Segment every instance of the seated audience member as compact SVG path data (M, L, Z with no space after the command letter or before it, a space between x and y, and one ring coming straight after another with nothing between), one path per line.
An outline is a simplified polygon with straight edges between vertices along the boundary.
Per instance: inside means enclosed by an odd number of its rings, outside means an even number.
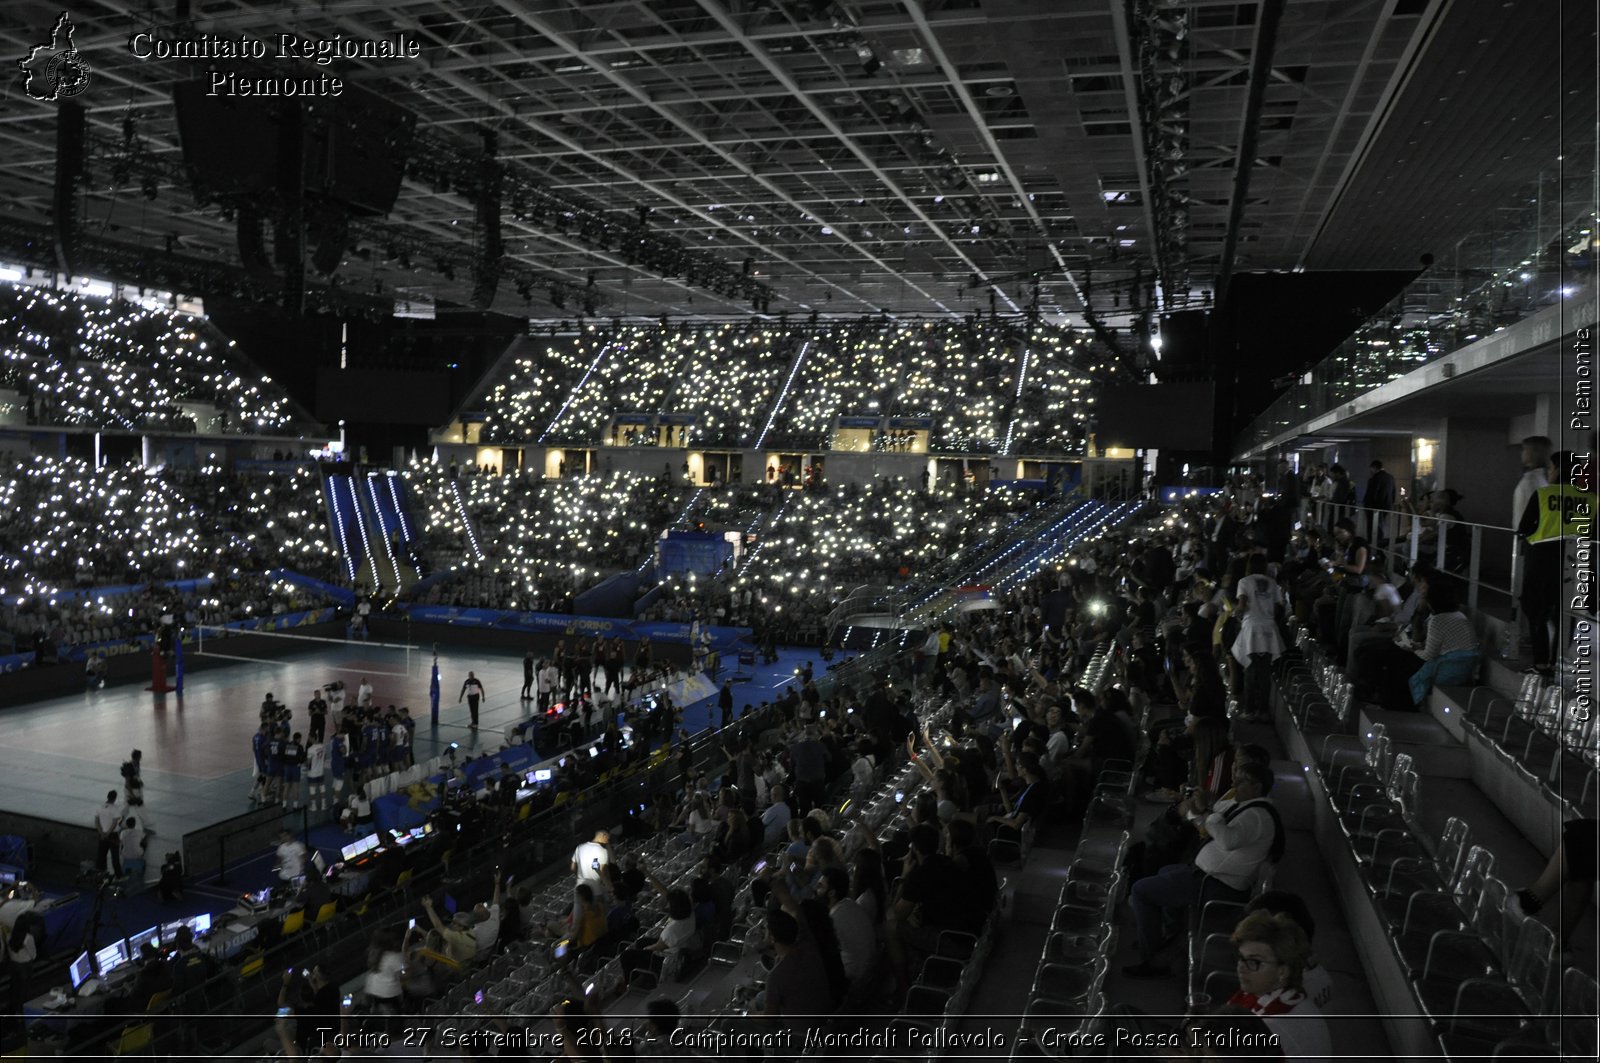
M761 820L763 828L763 848L770 848L783 838L793 814L787 800L787 790L782 784L776 784L771 787L771 802L762 815Z
M1421 620L1427 615L1425 600L1428 582L1436 573L1430 566L1420 562L1412 567L1408 581L1396 591L1400 600L1391 610L1392 599L1375 597L1373 614L1366 623L1357 623L1350 632L1346 661L1349 678L1358 685L1371 686L1359 679L1363 671L1362 656L1391 641L1403 632L1408 632L1407 638L1421 641L1426 636Z
M763 1015L776 1018L789 1017L788 1027L798 1032L816 1021L813 1017L830 1014L835 1006L823 960L812 940L803 933L801 921L786 911L778 910L767 915L767 928L777 959L768 977L762 1004Z
M1287 890L1267 890L1253 898L1247 906L1247 912L1263 911L1271 914L1288 916L1299 926L1306 938L1308 953L1302 972L1301 986L1313 1004L1323 1008L1332 999L1333 985L1331 974L1317 962L1314 951L1315 920L1305 899Z
M956 818L944 825L945 853L953 865L953 876L964 924L954 928L977 933L993 910L998 896L998 881L994 867L983 847L978 844L976 828L970 821Z
M432 895L425 895L421 903L433 929L438 932L445 946L445 953L451 961L461 965L471 964L477 953L477 942L473 932L475 921L472 912L466 910L458 911L448 924L443 921L434 908Z
M686 1050L679 1045L674 1035L682 1026L681 1013L675 1001L664 997L654 997L646 1002L646 1018L643 1048L648 1052L647 1058L685 1054Z
M890 953L904 985L909 985L909 975L920 967L922 960L935 951L940 930L947 929L966 930L972 915L961 907L958 871L953 862L942 850L939 829L930 824L918 824L911 831L910 846L904 858L897 897L891 907L886 935Z
M621 953L624 986L634 972L648 968L658 970L662 954L674 949L689 952L699 951L701 940L695 918L694 903L689 893L681 889L669 888L646 870L648 880L666 899L668 920L657 940L641 948L627 948Z
M1266 796L1274 779L1268 767L1247 763L1236 768L1232 798L1216 799L1206 790L1198 790L1181 804L1181 813L1204 841L1191 862L1171 865L1134 883L1129 895L1137 930L1140 962L1123 969L1131 978L1163 975L1166 968L1154 965L1153 959L1169 941L1168 916L1179 916L1210 899L1245 900L1261 869L1281 856L1285 838L1279 815Z
M1542 911L1547 903L1558 898L1559 902L1552 925L1561 947L1566 948L1593 898L1597 876L1600 872L1600 855L1597 851L1597 820L1579 818L1566 821L1563 825L1561 842L1538 879L1529 886L1514 892L1514 905L1530 917Z
M1332 1051L1329 1024L1303 987L1303 973L1310 954L1310 945L1301 927L1288 915L1257 911L1246 916L1237 926L1231 938L1237 948L1237 972L1241 986L1228 1003L1246 1008L1261 1018L1278 1038L1283 1058L1294 1063L1319 1063L1330 1058Z
M173 989L174 983L171 972L171 966L162 955L159 947L153 943L146 943L142 947L138 961L138 973L132 983L125 989L116 994L107 1005L107 1010L115 1013L136 1014L146 1011L151 997L157 993Z
M1043 821L1051 806L1053 795L1049 782L1045 778L1037 753L1025 751L1013 758L1007 734L1002 734L1000 744L1006 763L1006 775L1015 781L1006 797L1006 812L990 818L989 823L995 827L998 836L1017 838L1030 823L1036 826Z
M1461 609L1459 585L1452 579L1436 578L1428 586L1426 599L1429 612L1425 645L1419 652L1405 639L1364 649L1358 677L1361 681L1353 693L1363 700L1376 700L1383 708L1393 711L1415 711L1418 702L1413 696L1412 677L1431 663L1455 654L1466 656L1478 651L1479 643L1470 620Z
M471 928L476 944L475 960L483 961L493 954L500 932L502 910L501 899L501 877L497 867L495 873L495 883L492 900L487 904L481 903L475 906L472 913L473 923Z
M525 932L524 911L529 899L529 893L525 887L519 887L503 900L496 950L503 953L510 945L523 940Z
M220 972L221 968L217 960L196 944L191 927L184 925L178 928L175 935L176 954L171 959L176 991L181 992L202 984Z

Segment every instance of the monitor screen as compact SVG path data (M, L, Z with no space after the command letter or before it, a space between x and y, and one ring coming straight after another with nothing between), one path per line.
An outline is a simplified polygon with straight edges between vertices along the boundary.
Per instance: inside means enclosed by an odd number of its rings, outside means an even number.
M535 783L543 783L551 781L554 772L550 769L536 769L533 774Z
M78 988L83 982L93 975L94 971L89 953L83 952L73 961L69 968L69 975L71 983L74 989Z
M105 975L117 967L127 963L128 957L126 941L120 940L97 951L94 955L95 964L100 974Z
M423 838L433 830L430 824L423 824L425 825L412 828L409 832L409 837L413 840L419 840Z
M326 859L320 851L311 853L311 863L317 870L319 874L326 874L328 866Z
M245 894L245 900L250 904L254 906L265 906L271 904L272 888L269 887L258 892Z
M159 926L154 926L131 936L127 939L129 957L137 958L141 956L143 946L148 943L160 945L163 937L163 928Z
M196 939L210 932L212 924L212 917L208 912L181 920L167 923L162 926L162 940L165 946L170 947L175 945L177 931L183 927L188 927Z
M348 861L356 858L379 846L378 835L372 834L356 840L342 847L341 854L343 860Z

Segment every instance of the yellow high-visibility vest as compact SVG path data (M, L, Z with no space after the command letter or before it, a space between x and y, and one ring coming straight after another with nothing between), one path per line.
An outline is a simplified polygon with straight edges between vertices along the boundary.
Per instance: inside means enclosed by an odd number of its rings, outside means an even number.
M1531 545L1592 534L1595 496L1573 485L1561 484L1539 487L1534 496L1538 506L1539 523L1527 540Z

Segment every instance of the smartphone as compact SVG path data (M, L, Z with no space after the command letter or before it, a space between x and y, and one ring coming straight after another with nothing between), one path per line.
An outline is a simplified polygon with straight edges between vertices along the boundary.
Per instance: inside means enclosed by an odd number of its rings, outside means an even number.
M277 1017L281 1019L282 1018L289 1017L292 1013L292 1008L285 1006L277 1008Z
M558 943L554 950L554 958L561 959L567 955L569 950L569 943L564 940Z
M768 860L763 860L754 866L752 873L758 875L767 869L768 864Z
M895 800L896 804L902 803L904 798L904 791L896 791L895 796Z
M416 929L417 921L416 917L412 917L408 923L408 929Z
M353 994L345 994L342 999L342 1006L347 1008L353 1005Z
M481 989L474 994L474 1005L482 1005L484 1000L484 991Z
M302 978L310 978L310 972L308 968L302 968L300 972Z

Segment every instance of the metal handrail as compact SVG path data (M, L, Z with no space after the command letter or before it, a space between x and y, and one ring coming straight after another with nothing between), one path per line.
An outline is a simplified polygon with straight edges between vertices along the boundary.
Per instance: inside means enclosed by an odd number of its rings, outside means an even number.
M1518 576L1522 552L1521 541L1512 528L1417 513L1409 510L1380 509L1315 499L1309 505L1318 525L1328 529L1341 516L1356 518L1370 548L1384 555L1395 572L1397 562L1403 562L1405 570L1415 566L1422 555L1421 537L1426 523L1431 523L1439 530L1430 562L1435 568L1460 576L1467 584L1466 605L1472 609L1478 608L1481 590L1501 595L1509 601L1515 617L1520 589ZM1502 585L1484 580L1485 533L1510 536L1510 549L1507 558L1510 583ZM1470 538L1464 572L1453 572L1448 563L1452 538L1464 533ZM1372 533L1381 526L1386 530L1381 537ZM1403 522L1407 525L1404 533L1398 532Z
M1396 562L1403 560L1407 569L1416 564L1422 552L1420 539L1425 522L1432 521L1439 530L1431 562L1437 569L1457 575L1466 585L1465 605L1468 610L1478 610L1483 591L1503 597L1509 608L1509 619L1514 638L1521 616L1521 589L1524 548L1521 537L1510 527L1425 515L1402 510L1369 508L1351 504L1335 504L1328 500L1314 499L1310 501L1310 511L1322 527L1327 528L1340 516L1348 515L1358 519L1358 528L1371 532L1376 525L1373 518L1386 518L1397 533L1402 519L1410 521L1404 535L1386 534L1382 541L1371 535L1366 536L1370 548L1385 555L1393 572ZM1505 555L1509 583L1503 585L1484 578L1484 560L1488 556L1485 535L1509 537L1509 548ZM1463 571L1453 571L1447 563L1452 535L1460 536L1463 532L1468 536L1469 547ZM1571 597L1560 598L1560 613L1564 621L1588 619L1590 614L1573 606Z

